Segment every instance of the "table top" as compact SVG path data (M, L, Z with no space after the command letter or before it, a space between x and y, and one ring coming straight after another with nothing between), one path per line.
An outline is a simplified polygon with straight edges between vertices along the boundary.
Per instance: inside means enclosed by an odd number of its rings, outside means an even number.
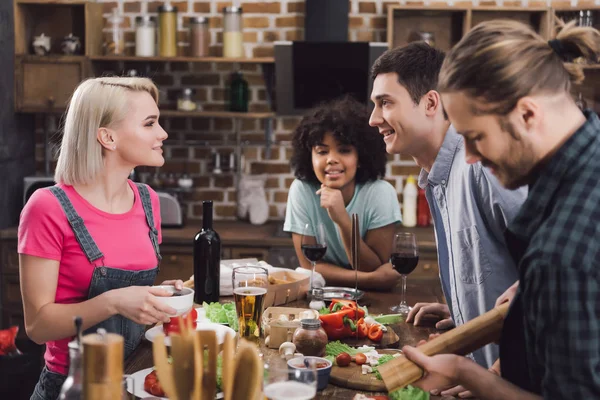
M368 291L358 303L363 306L367 306L370 314L385 314L390 313L389 308L399 302L400 298L399 294L396 290L391 292L380 292ZM409 278L407 288L407 302L411 305L417 302L443 302L443 295L440 288L434 285L425 285L419 281L411 281ZM400 338L400 348L404 345L416 345L419 341L428 337L430 333L438 332L432 323L421 327L416 327L412 324L400 323L391 326ZM133 354L126 360L124 368L126 374L131 374L143 369L153 367L152 352L152 347L150 342L143 340ZM317 394L316 399L341 400L352 399L356 393L362 392L352 389L344 388L329 384L327 388ZM277 349L271 349L265 346L261 339L261 352L266 363L273 357L279 357ZM308 303L305 298L285 305L287 307L307 307ZM222 297L220 302L232 301L234 297ZM433 400L441 397L432 396ZM371 393L375 394L387 394L385 393Z

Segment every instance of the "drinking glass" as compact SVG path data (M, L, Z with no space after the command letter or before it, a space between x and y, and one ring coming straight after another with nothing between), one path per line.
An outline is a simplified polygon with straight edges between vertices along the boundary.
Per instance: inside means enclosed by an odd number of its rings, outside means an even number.
M296 362L301 368L292 368L287 365L285 361L278 357L274 357L269 363L265 364L264 371L264 394L267 399L272 400L308 400L312 399L316 396L318 376L316 368L316 363L314 359L300 357L293 359L292 363Z
M394 268L396 270L401 274L402 278L401 301L399 305L391 307L390 310L399 314L408 314L410 308L406 302L406 285L407 275L411 273L417 266L419 258L418 248L414 234L409 232L395 233L392 252L390 259L390 261Z
M261 329L261 324L264 302L267 293L268 285L268 272L266 268L250 265L247 265L233 268L232 278L233 286L233 292L239 327L239 336L253 342L258 345Z
M312 266L310 278L310 289L309 294L313 297L314 287L314 273L316 266L316 262L322 259L326 253L327 249L327 244L324 226L322 223L317 223L313 224L307 223L304 227L301 244L302 254L310 261Z

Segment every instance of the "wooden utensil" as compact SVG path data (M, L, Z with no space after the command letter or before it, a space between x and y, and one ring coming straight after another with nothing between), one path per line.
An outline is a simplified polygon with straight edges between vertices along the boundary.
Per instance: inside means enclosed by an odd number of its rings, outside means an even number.
M200 342L204 351L208 358L208 363L204 363L206 367L203 374L201 389L201 394L200 398L203 400L210 399L214 399L216 392L217 375L216 371L217 367L217 357L219 352L217 339L215 331L203 330L197 332L197 334L200 338Z
M85 399L96 400L100 400L116 398L120 398L122 394L123 360L123 337L113 333L108 333L103 329L99 329L97 333L85 335L82 339L83 351L83 395Z
M420 351L429 356L449 353L461 355L465 355L499 339L504 320L510 304L505 303L468 322L441 335L418 347ZM378 369L389 392L406 386L420 379L424 373L422 369L404 356L401 356L386 363Z
M224 400L232 400L235 369L235 344L234 335L229 332L227 332L224 339L222 355L222 390L224 394Z
M237 351L237 355L235 363L235 374L234 379L232 400L240 400L255 399L258 395L261 385L263 377L263 364L258 354L258 350L256 346L250 342L244 339L241 340Z
M173 369L172 365L168 363L168 357L166 347L164 343L164 335L160 334L155 339L153 342L153 360L158 379L159 380L164 391L169 397L172 400L179 400L175 388L175 382L173 378Z
M176 393L178 399L187 399L191 398L194 387L194 374L195 370L193 346L193 336L179 335L171 335L171 354L173 361L172 367Z

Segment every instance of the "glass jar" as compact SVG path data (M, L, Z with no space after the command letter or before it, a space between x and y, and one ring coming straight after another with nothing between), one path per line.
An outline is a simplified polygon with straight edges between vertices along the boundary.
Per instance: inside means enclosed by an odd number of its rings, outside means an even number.
M111 16L107 18L107 32L103 46L105 55L125 55L124 23L124 18L119 13L118 8L113 8Z
M319 319L302 319L300 328L297 328L293 335L292 341L296 347L296 351L303 354L305 356L311 356L322 357L325 355L325 351L328 340L327 334L321 326L321 323Z
M177 26L177 8L169 4L165 4L165 5L158 7L159 33L158 41L159 45L159 56L164 57L173 57L177 56L177 44L176 40Z
M249 92L248 84L240 71L232 73L229 94L229 111L236 112L248 112Z
M243 26L242 17L242 8L240 7L231 6L231 7L223 7L223 57L234 58L240 58L244 57L243 46L243 35L242 30Z
M194 90L190 88L183 88L182 95L178 98L177 103L177 109L180 111L194 111L197 107L196 103L193 99Z
M156 30L156 22L154 18L147 15L136 17L136 50L135 54L139 57L150 57L155 56Z
M190 19L190 55L194 57L204 57L209 55L210 35L208 21L207 17L195 17Z

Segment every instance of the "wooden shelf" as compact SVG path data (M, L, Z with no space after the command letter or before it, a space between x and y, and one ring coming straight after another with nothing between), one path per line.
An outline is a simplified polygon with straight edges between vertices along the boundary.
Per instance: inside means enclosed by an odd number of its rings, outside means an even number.
M277 114L270 112L240 112L218 111L189 111L167 110L162 110L160 116L163 117L186 117L209 118L228 118L251 119L263 119L274 118Z
M38 4L59 5L84 5L90 1L88 0L16 0L17 5L18 4Z
M270 63L274 63L274 57L243 58L208 57L188 57L184 56L180 57L162 57L158 56L152 57L122 56L92 56L89 58L93 61L119 61L142 62L156 61L157 62L204 62L227 63L260 63L265 64Z
M25 61L34 62L38 62L45 63L43 62L54 63L62 63L77 62L81 62L85 61L87 57L80 55L71 55L53 54L49 54L44 56L29 54L25 54L27 55L16 56L21 58Z

